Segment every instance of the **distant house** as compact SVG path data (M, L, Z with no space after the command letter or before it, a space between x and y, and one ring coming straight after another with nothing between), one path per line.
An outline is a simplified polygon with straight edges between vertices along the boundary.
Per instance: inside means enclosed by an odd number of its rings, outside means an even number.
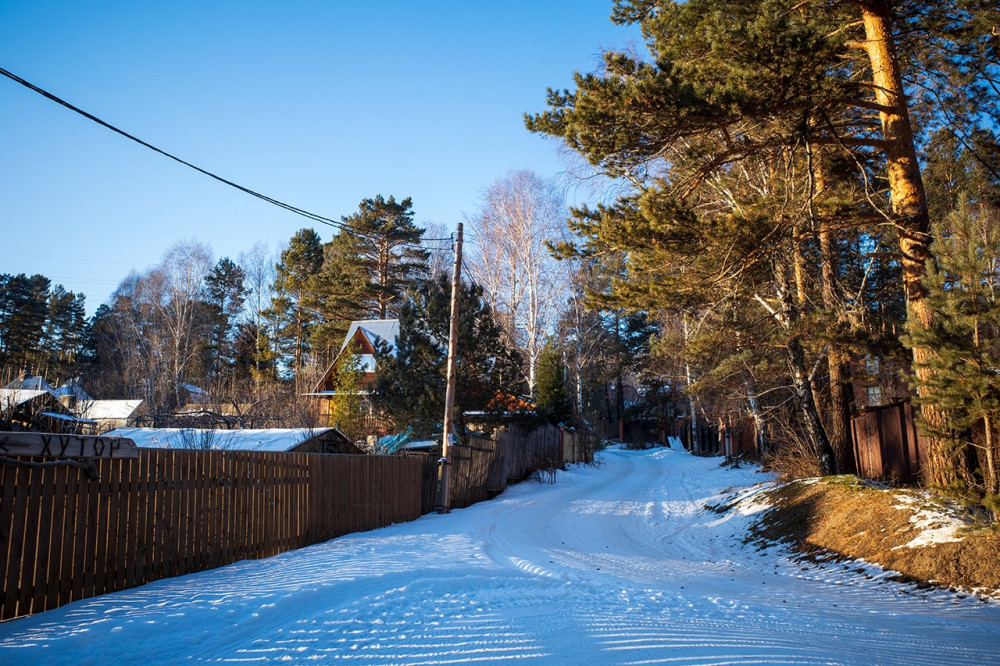
M50 393L54 393L52 387L47 383L43 377L39 376L26 376L23 372L20 377L11 382L4 387L6 389L15 390L45 391Z
M37 390L8 388L0 389L0 429L60 433L79 433L86 427L94 426L96 422L76 416L58 400L49 386L48 390Z
M363 453L345 436L334 428L319 428L218 430L183 428L121 428L105 433L104 437L122 437L131 439L141 448L199 449L249 451L357 454Z
M80 400L75 403L74 411L78 416L92 421L96 424L85 429L85 434L101 434L114 429L134 426L141 417L145 415L145 404L143 400L94 400Z
M54 395L65 405L72 410L76 402L94 400L82 386L77 379L71 379L53 391Z
M337 393L335 386L336 374L343 363L353 356L362 374L359 384L362 392L363 403L371 415L373 407L368 399L375 385L377 356L383 352L394 356L396 340L399 334L400 326L398 318L388 320L361 320L352 322L339 352L310 395L319 399L319 414L321 422L328 423L331 417L330 401Z
M394 355L396 340L400 331L399 319L389 320L362 320L352 322L338 354L316 386L313 395L320 395L333 391L333 382L337 370L350 354L355 357L359 368L364 374L361 382L362 386L371 387L374 383L377 357L380 345L385 345L389 355Z
M205 390L190 384L182 383L179 385L180 389L180 394L186 398L189 403L195 403L206 404L210 402L210 394Z

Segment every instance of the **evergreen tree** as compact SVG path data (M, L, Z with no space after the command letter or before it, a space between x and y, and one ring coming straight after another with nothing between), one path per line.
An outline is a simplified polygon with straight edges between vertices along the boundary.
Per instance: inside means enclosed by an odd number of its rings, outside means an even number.
M536 409L539 414L554 424L569 424L573 416L573 406L568 392L565 378L563 354L553 338L549 338L543 347L538 359L536 394Z
M313 281L323 266L323 248L318 234L310 228L305 228L296 233L289 242L289 246L281 253L279 262L275 266L276 276L274 287L275 295L271 307L274 324L272 334L281 341L280 349L290 356L286 362L296 381L297 391L299 377L304 366L309 347L308 342L310 329L317 320L312 301Z
M22 370L36 370L44 356L41 350L49 314L49 296L50 280L42 275L28 276L22 273L17 275L4 275L0 287L0 361L14 374Z
M356 346L352 345L345 350L333 374L332 381L333 395L327 398L329 425L337 428L353 441L364 437L364 407L362 399L362 391L366 388L362 384L364 376Z
M929 299L942 314L929 329L912 323L908 327L911 344L924 344L936 350L925 362L930 370L919 383L919 402L932 404L943 410L948 419L942 424L930 424L931 433L948 446L942 449L958 483L970 486L982 485L994 510L1000 513L1000 447L997 442L1000 431L1000 377L996 370L1000 363L1000 217L996 209L974 206L963 198L956 209L937 230L935 245L937 261L924 280ZM981 479L977 480L964 466L964 452L972 444L981 450Z
M58 377L67 379L75 373L83 343L87 325L84 295L66 291L62 285L56 285L51 291L49 298L48 320L46 327L44 344L50 370Z
M854 296L839 284L838 251L849 246L836 231L890 215L896 228L896 258L912 317L928 326L933 316L920 281L929 255L928 214L905 87L940 92L940 104L918 104L923 125L931 128L949 114L966 125L982 122L998 88L988 86L997 71L974 39L997 13L994 2L795 2L788 0L666 2L658 0L618 0L612 19L641 25L652 57L647 62L623 53L607 53L602 73L576 76L576 91L549 91L549 111L527 118L528 129L560 137L607 175L633 185L613 206L578 210L575 229L588 240L584 252L622 251L629 257L629 275L618 283L611 295L632 308L668 306L690 311L719 307L719 296L756 302L770 314L786 352L804 434L825 467L845 454L846 379L843 374L845 314L835 311ZM821 302L828 318L824 329L837 332L821 346L829 349L830 384L838 391L839 442L836 457L823 425L812 375L810 327L820 320L810 312L812 302ZM828 193L831 155L850 165L857 183L888 182L889 200L866 185L847 207ZM947 71L981 91L980 100L966 106L953 101L966 98L960 87L947 85ZM901 78L903 52L914 61ZM916 363L929 349L914 348ZM822 289L811 289L809 279L822 281Z
M377 372L377 404L393 417L398 427L412 426L419 431L428 432L441 423L444 415L447 352L449 332L451 289L450 279L442 274L435 279L423 282L411 288L400 310L400 332L391 354L383 349ZM484 301L482 288L475 284L462 284L460 298L455 417L457 433L464 433L465 413L471 411L483 412L488 421L491 413L504 411L507 397L519 395L524 385L519 379L520 357L516 350L508 346L494 313Z
M369 280L358 264L357 258L350 255L353 249L338 236L324 246L324 257L323 266L312 282L312 297L321 318L313 328L310 343L322 365L326 365L337 355L351 321L368 318L371 314L365 307L364 302Z
M214 379L235 364L235 343L233 334L236 324L236 319L242 310L246 297L245 281L246 275L244 270L227 257L219 260L205 279L205 290L204 301L207 308L210 321L209 339L206 351L208 356L206 365L209 376Z
M379 195L374 198L361 200L358 212L342 218L347 227L332 240L327 249L328 266L325 274L334 273L345 277L334 291L341 298L330 303L329 307L334 313L339 309L353 310L357 305L368 318L384 319L393 317L399 311L404 291L415 281L426 277L429 254L419 246L425 230L414 225L411 198L406 198L398 202L391 195L387 200Z

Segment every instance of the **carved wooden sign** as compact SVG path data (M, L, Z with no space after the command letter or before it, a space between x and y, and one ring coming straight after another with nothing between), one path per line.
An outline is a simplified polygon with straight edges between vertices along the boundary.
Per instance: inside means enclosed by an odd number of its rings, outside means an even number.
M0 432L0 456L32 456L62 458L138 458L138 450L134 441L127 438L29 432Z

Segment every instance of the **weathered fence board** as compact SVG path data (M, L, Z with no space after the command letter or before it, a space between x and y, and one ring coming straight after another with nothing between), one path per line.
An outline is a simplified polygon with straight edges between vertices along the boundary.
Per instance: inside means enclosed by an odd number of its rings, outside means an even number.
M60 466L40 468L0 465L0 579L4 586L0 602L0 621L50 609L73 601L245 559L267 556L355 531L414 519L420 515L420 461L414 458L337 455L140 449L137 457L96 460L99 478L91 480L81 468Z

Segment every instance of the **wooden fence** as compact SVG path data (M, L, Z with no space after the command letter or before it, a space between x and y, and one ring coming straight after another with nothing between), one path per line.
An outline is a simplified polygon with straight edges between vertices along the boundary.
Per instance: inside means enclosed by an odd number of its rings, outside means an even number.
M498 432L495 439L472 437L468 445L456 445L452 447L451 462L452 466L449 477L450 503L451 508L462 508L493 498L504 490L509 483L523 480L538 470L553 470L566 464L579 462L592 463L594 452L593 443L582 434L572 430L564 430L551 426L531 430L516 427ZM438 469L438 457L424 455L422 511L426 513L434 510L437 500L436 494Z
M3 586L0 621L50 609L84 598L141 585L157 579L191 573L250 558L266 557L349 533L414 519L420 516L421 462L414 458L278 453L140 449L138 458L96 460L99 478L91 480L81 468L63 466L39 468L0 465L0 580Z
M90 479L85 468L64 466L37 468L0 465L0 621L55 608L69 602L248 559L266 557L350 533L414 519L436 508L437 456L370 456L161 449L139 449L138 457L94 460L98 478ZM572 462L593 462L593 444L579 433L548 427L530 431L517 429L501 432L496 439L477 438L454 448L451 478L451 507L460 508L491 498L538 469L553 469Z

